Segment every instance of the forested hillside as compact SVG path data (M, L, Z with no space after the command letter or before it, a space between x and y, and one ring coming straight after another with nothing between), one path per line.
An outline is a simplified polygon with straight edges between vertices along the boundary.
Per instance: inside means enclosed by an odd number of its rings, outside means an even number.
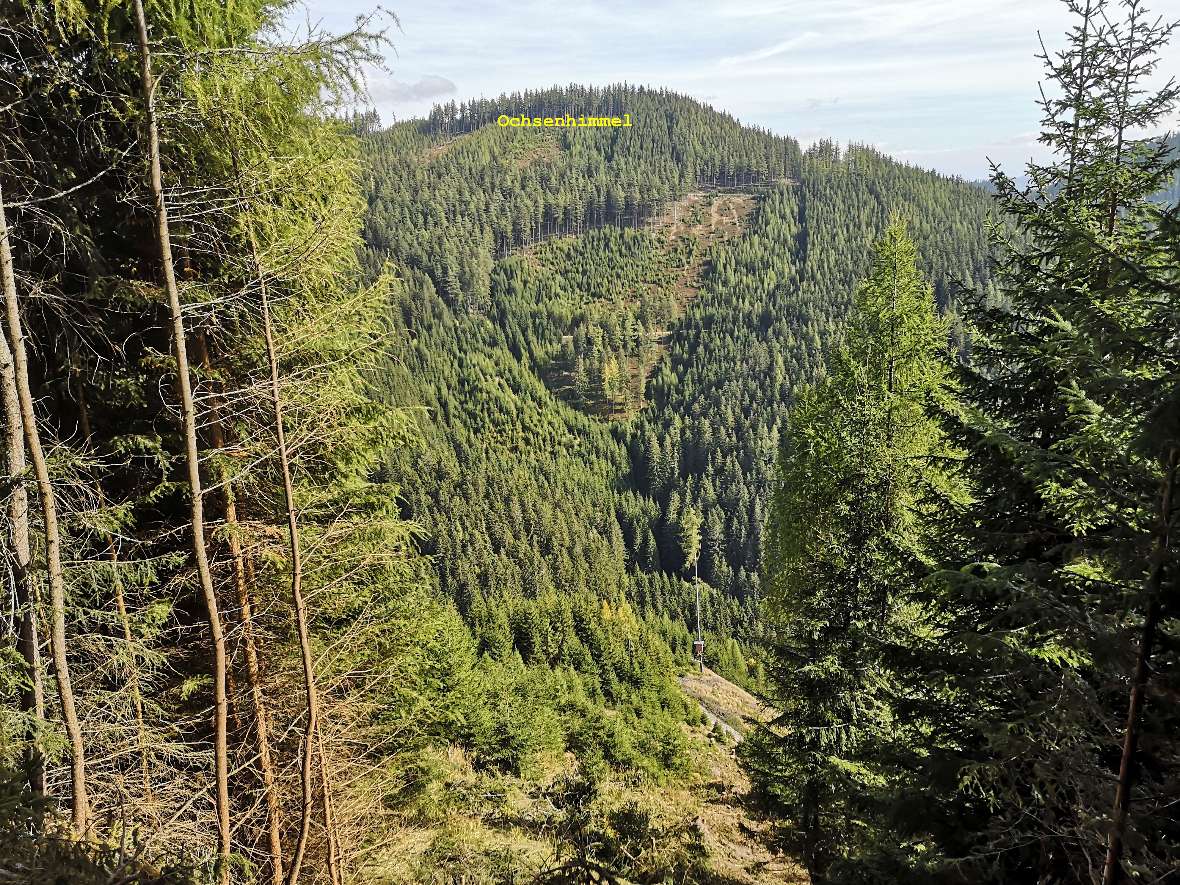
M1180 91L1144 87L1173 29L1143 18L1139 0L1085 6L1061 56L1046 58L1044 164L981 186L902 164L864 145L798 144L665 89L573 85L448 105L386 128L364 105L363 76L391 47L380 13L342 34L288 27L285 3L0 0L0 419L5 646L0 654L0 882L114 885L645 883L955 885L1167 882L1180 856L1177 724L1177 242L1175 141L1135 138L1175 107ZM504 128L499 116L629 116L629 128Z
M637 483L659 504L667 526L675 523L683 506L697 507L705 517L701 574L706 583L744 606L742 629L750 629L756 618L760 542L771 472L784 419L797 386L815 379L851 305L851 291L869 263L867 244L880 234L892 212L906 217L917 231L922 266L934 283L938 306L953 315L955 286L988 287L986 221L990 203L971 186L898 164L868 149L819 144L803 156L796 183L780 184L762 198L746 236L714 256L701 293L673 334L670 360L660 365L648 389L652 407L640 416L631 438ZM675 569L678 560L671 536L657 534L665 562ZM962 333L955 322L951 331L962 347Z
M426 425L442 430L426 458L454 449L454 461L409 496L413 514L428 526L427 551L438 555L440 584L465 612L528 605L547 591L619 594L642 611L692 624L692 598L685 583L680 528L687 508L701 512L705 628L719 637L750 638L757 629L757 580L761 530L780 427L794 388L822 371L823 357L849 308L852 286L867 264L870 244L893 212L905 213L924 234L923 265L936 280L941 308L953 312L954 286L987 286L986 197L971 185L898 164L866 148L821 144L803 154L792 141L738 127L731 119L677 96L626 87L598 91L570 88L435 113L429 122L407 122L366 138L373 174L366 237L373 271L389 258L414 268L401 318L415 345L405 376L431 382L404 400L429 404ZM474 122L493 119L516 100L543 115L633 107L634 131L518 131ZM753 206L737 235L707 240L694 225L671 223L719 192L746 196ZM533 649L529 621L518 618L513 627L517 648ZM720 667L741 678L737 659ZM621 210L601 213L595 199ZM471 518L454 520L455 507Z
M1172 176L1171 182L1166 182L1154 199L1162 205L1166 207L1174 206L1180 203L1180 170ZM1172 153L1180 151L1180 135L1174 135L1165 142Z
M3 36L37 64L9 63L3 180L12 262L5 283L12 394L5 407L10 476L37 480L10 486L8 521L17 630L4 691L4 757L23 822L3 836L26 870L71 864L91 879L119 860L98 843L29 839L41 794L62 800L72 833L130 840L133 876L168 867L202 879L414 877L452 862L432 853L471 806L432 799L453 778L474 778L466 789L547 797L558 773L595 811L582 825L646 846L651 832L674 833L650 849L618 849L592 862L707 878L708 863L673 803L655 817L608 823L623 806L700 776L701 716L674 679L690 662L693 587L684 572L691 510L668 501L698 500L718 518L707 492L676 490L709 456L676 454L657 489L635 431L668 392L667 367L729 262L771 229L814 168L790 139L759 132L677 95L626 87L522 95L375 132L369 117L342 126L333 116L383 37L364 30L287 45L272 36L272 6L243 7L238 18L149 4L126 11L21 4ZM480 115L519 103L608 109L626 101L637 125L627 132L520 133L480 124ZM759 681L747 644L754 612L729 586L703 587L710 662L741 681ZM381 806L432 835L412 859L389 867L369 820ZM588 862L573 835L525 865L534 873ZM707 521L703 563L710 579L718 566ZM966 188L909 170L935 188ZM655 792L621 799L620 783ZM493 877L495 851L476 845ZM575 813L555 805L553 827Z

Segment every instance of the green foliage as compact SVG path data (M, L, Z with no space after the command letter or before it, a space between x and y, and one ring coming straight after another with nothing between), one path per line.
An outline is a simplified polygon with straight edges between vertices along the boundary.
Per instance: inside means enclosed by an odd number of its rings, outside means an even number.
M448 603L430 594L413 527L398 510L398 489L379 469L413 430L405 414L375 401L368 374L383 336L391 279L362 280L358 259L363 202L357 139L329 115L378 38L359 30L333 40L316 34L297 47L270 41L275 4L148 3L165 184L196 392L209 557L229 639L236 879L251 876L262 866L256 703L261 696L271 717L271 757L280 761L277 795L287 822L299 817L285 762L298 756L302 682L292 621L282 479L277 468L259 309L259 277L269 285L304 557L304 571L328 755L347 814L358 814L347 792L356 776L457 733L463 716L458 700L475 662L470 636ZM89 758L89 785L102 840L143 844L142 866L182 853L202 870L211 855L209 640L204 606L194 594L183 447L176 408L176 370L155 249L155 217L145 174L142 100L130 4L28 4L28 23L4 15L3 34L22 50L2 60L4 197L34 200L38 209L10 214L22 294L43 291L46 300L25 299L28 334L53 346L36 348L33 372L46 436L60 452L51 466L65 534L68 651ZM46 755L53 789L65 781L54 691L49 690L46 723L31 735ZM10 728L19 686L5 667L0 698L6 760L27 750L27 736ZM45 252L61 236L67 247Z
M358 31L293 47L272 42L282 4L147 2L157 64L162 154L196 381L214 576L227 607L235 690L235 844L243 877L262 857L251 679L270 703L276 757L297 756L299 657L286 602L290 571L258 319L260 281L271 294L327 748L350 832L368 834L391 808L434 824L451 812L434 790L440 747L457 744L481 777L536 783L569 754L583 773L548 793L562 839L551 877L691 881L703 877L701 833L637 801L607 802L604 783L677 784L694 771L685 725L702 721L673 678L690 661L695 590L714 669L771 697L782 714L743 749L768 804L785 818L817 881L1032 881L1073 881L1103 835L1113 744L1136 635L1161 611L1126 854L1130 869L1159 877L1175 862L1175 688L1174 544L1158 508L1176 443L1176 213L1165 208L1178 171L1159 141L1128 138L1175 97L1138 97L1166 29L1104 25L1105 36L1055 63L1064 99L1046 99L1046 142L1069 161L1031 169L1031 191L998 176L1000 264L988 265L988 196L976 187L898 164L866 147L799 146L672 93L627 86L552 89L436 108L429 118L379 130L371 116L336 118L381 39ZM171 352L140 156L142 112L128 7L74 0L4 5L20 64L0 59L4 195L31 206L11 212L19 274L42 289L26 320L38 347L34 373L65 512L71 647L100 820L127 810L129 828L176 827L169 848L206 858L208 647L191 580ZM28 670L10 654L0 660L0 757L13 764L35 739L60 782L61 735L16 707ZM662 217L676 200L725 191L754 207L746 228L709 246ZM448 833L426 852L430 873L510 880L524 867ZM629 130L520 131L495 126L499 113L599 115L625 109L636 122ZM19 796L20 851L59 851L38 838ZM247 665L247 633L254 635L264 666Z
M782 713L755 739L747 755L763 793L792 824L794 843L814 876L824 877L872 852L883 828L876 798L898 788L906 754L917 752L921 739L904 716L912 686L904 667L915 624L914 585L937 554L937 515L966 501L955 463L959 456L949 445L935 414L950 396L946 324L934 314L933 293L916 266L917 251L896 220L877 244L869 277L859 286L846 343L833 356L830 376L797 396L785 437L766 530L763 585L773 642L768 697Z
M631 436L636 478L666 516L653 532L664 568L679 566L674 517L685 500L703 513L702 579L739 604L722 620L707 609L705 628L746 638L757 636L759 551L779 439L797 388L816 380L850 310L854 286L869 270L869 244L882 234L892 213L906 217L919 251L919 266L934 286L936 303L951 325L952 338L959 335L953 282L975 283L987 289L986 195L964 183L897 164L867 148L854 146L843 152L827 143L815 146L802 159L796 182L778 184L762 195L746 235L715 249L704 275L701 292L671 336L668 360L658 366L647 389L648 408L642 412Z
M702 522L700 513L694 506L684 506L678 521L678 531L682 561L686 570L695 566L699 557L701 544L701 526Z
M1008 881L1032 869L1056 881L1088 877L1096 847L1105 850L1127 714L1127 690L1137 654L1145 654L1151 674L1130 768L1135 778L1121 864L1128 876L1168 875L1180 856L1171 806L1180 758L1175 740L1176 628L1168 582L1175 580L1175 499L1164 509L1177 446L1175 254L1176 212L1156 202L1176 175L1179 158L1160 141L1132 137L1179 98L1174 83L1154 93L1146 82L1171 29L1159 24L1137 3L1124 3L1121 18L1108 11L1079 19L1066 52L1046 62L1057 89L1046 98L1043 142L1054 151L1047 164L1029 166L1027 189L999 171L993 178L1001 208L1016 222L1015 236L999 237L998 283L1005 307L978 300L971 310L972 365L963 371L965 408L951 425L967 451L978 502L950 531L945 567L930 584L939 646L930 668L946 708L933 712L931 742L940 748L944 795L961 788L959 832L944 836L950 857L959 857L980 881ZM1144 627L1161 608L1165 613L1154 636Z
M899 413L878 395L892 352L875 344L891 327L892 285L861 290L869 321L855 322L827 380L792 409L765 550L775 646L769 680L783 715L751 741L745 754L770 803L788 818L815 880L838 882L1073 882L1094 880L1110 845L1115 879L1168 876L1180 856L1174 817L1176 770L1174 583L1177 461L1176 210L1159 206L1179 164L1164 141L1132 137L1180 99L1174 83L1154 93L1145 85L1174 26L1155 22L1137 2L1126 2L1121 20L1102 4L1071 7L1079 20L1063 53L1044 59L1057 90L1045 92L1043 141L1055 154L1047 164L1029 166L1027 188L997 170L992 186L1006 220L991 231L998 253L993 283L960 299L967 332L954 388L938 362L917 362L912 391L929 390ZM913 458L892 464L889 426L905 412ZM1112 812L1121 763L1131 775L1128 816L1118 830ZM1128 724L1127 683L1140 679L1146 702ZM928 309L909 306L903 317L930 330Z
M387 468L392 477L405 477L405 505L426 530L418 545L436 564L434 575L442 594L454 600L470 626L479 653L490 659L481 666L502 709L540 710L537 716L490 713L490 721L473 723L470 745L487 765L522 771L584 725L604 734L601 747L579 746L578 750L616 766L641 769L658 778L681 766L679 743L672 741L670 756L643 747L647 717L681 704L671 676L675 669L663 628L634 608L623 530L615 513L641 510L644 503L633 494L612 490L611 479L625 470L626 454L606 428L556 398L539 377L514 359L501 330L479 316L454 315L422 279L418 295L412 282L394 304L393 327L407 347L394 349L390 368L380 381L392 402L421 402L422 445L399 452ZM620 717L606 729L593 711L604 704ZM572 696L562 685L572 680L578 687Z
M606 699L599 693L597 681L564 665L525 665L517 654L503 663L483 658L467 695L466 718L459 735L462 744L472 752L476 765L516 775L536 775L563 752L570 752L589 770L604 774L612 770L638 775L656 784L691 772L689 744L680 726L694 714L694 709L669 682L652 673L649 686L629 689L621 698Z
M514 256L496 264L491 277L491 319L506 332L507 343L516 358L537 371L558 394L594 414L611 415L642 405L646 375L658 357L658 337L665 333L679 309L674 285L693 259L694 240L685 237L672 244L665 235L608 227L542 243L523 256Z
M883 228L889 211L905 209L925 237L921 261L934 270L940 306L948 307L950 279L985 280L984 195L967 185L899 166L867 150L822 146L802 158L791 141L747 132L739 158L769 152L782 159L733 170L699 158L736 143L731 121L674 96L612 86L601 100L656 102L672 128L638 141L579 133L505 131L486 115L512 100L439 111L428 124L405 123L365 138L371 193L366 236L372 273L390 257L409 268L393 322L406 346L393 348L393 364L381 381L392 402L423 405L424 449L390 468L394 476L408 476L409 511L428 531L422 550L436 558L440 587L477 626L482 650L503 658L513 646L530 661L533 618L497 601L507 593L542 599L551 587L566 598L585 591L602 599L621 592L639 610L693 622L693 589L675 577L685 569L678 529L686 504L701 513L702 620L710 636L756 637L758 547L778 429L795 386L813 378L825 343L849 305L840 293L867 259L863 238ZM749 234L702 251L695 239L633 228L674 196L717 184L760 196ZM620 176L666 175L665 149L680 169L675 187L638 192L650 207L604 215L577 196L611 189ZM703 258L703 293L686 306L677 293L677 274ZM551 113L583 99L576 89L536 97ZM644 406L628 427L611 430L565 406L599 417L616 417ZM568 182L572 207L559 223L547 201ZM669 361L658 336L666 330ZM573 644L565 661L583 655ZM541 603L562 624L567 617Z

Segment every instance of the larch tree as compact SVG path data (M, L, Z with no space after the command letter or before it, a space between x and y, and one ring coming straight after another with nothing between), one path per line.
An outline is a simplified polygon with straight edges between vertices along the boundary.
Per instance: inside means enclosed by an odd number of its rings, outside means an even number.
M842 347L832 355L830 376L797 396L785 435L764 543L764 586L770 631L769 696L782 713L752 741L749 756L757 784L791 822L797 845L814 881L835 881L876 849L884 827L881 801L899 775L890 761L905 757L908 726L897 711L907 700L909 675L900 659L914 629L913 602L923 567L933 561L938 513L967 501L957 471L958 456L943 434L937 413L951 398L945 322L936 316L931 288L916 268L916 249L896 219L876 246L870 274L857 289L854 312Z
M18 623L16 630L17 649L25 667L24 679L26 684L21 693L21 710L27 717L28 748L25 752L26 777L33 793L39 796L45 793L45 778L43 754L38 744L45 717L45 706L36 599L32 572L24 432L13 355L6 336L0 334L0 397L2 401L4 425L5 475L8 483L7 532L8 550L7 563L11 572ZM7 238L6 224L0 220L1 235ZM3 199L0 195L0 216L4 213Z
M338 877L339 850L319 723L321 714L312 631L304 589L303 551L293 449L288 436L288 400L315 400L315 385L324 381L322 367L308 366L309 380L295 381L284 377L283 355L297 366L318 334L317 311L355 282L355 239L362 207L355 197L356 158L351 143L328 117L331 105L346 103L358 94L361 63L375 64L383 34L366 30L370 19L364 19L344 35L311 34L297 45L265 45L249 56L224 58L187 86L198 114L207 116L211 139L202 147L218 164L232 198L224 212L226 265L242 288L234 298L244 327L257 329L266 379L236 393L260 409L251 419L268 432L264 457L275 462L286 540L289 597L299 652L305 701L300 758L299 824L286 868L275 838L277 820L271 776L262 771L270 818L272 875L292 885L299 880L307 851L317 784L315 761L319 756L320 802L328 844L326 861L333 881ZM227 495L243 494L252 506L268 503L265 487L256 477L224 478ZM253 663L248 670L257 718L260 754L267 757L265 700ZM302 449L323 446L332 434L320 437L304 415L296 415ZM277 292L281 312L289 315L286 341L274 307ZM250 615L250 589L241 589L243 619ZM248 660L252 627L246 619Z

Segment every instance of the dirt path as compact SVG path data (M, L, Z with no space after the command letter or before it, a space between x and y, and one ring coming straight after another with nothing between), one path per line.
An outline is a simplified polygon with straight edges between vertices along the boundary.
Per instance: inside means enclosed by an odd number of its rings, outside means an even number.
M801 866L774 846L770 824L758 816L750 807L750 782L738 764L734 750L730 748L719 752L710 760L708 781L703 788L704 794L696 822L709 858L709 865L724 885L770 885L774 883L794 885L809 885L809 877Z
M719 721L726 733L738 740L749 730L754 722L766 721L773 713L751 694L737 685L725 679L710 669L706 667L702 672L692 671L679 677L680 685L688 695L696 700L712 725L713 721Z
M728 885L769 885L774 882L804 885L810 881L806 872L790 858L778 852L773 844L771 826L756 813L750 802L750 782L737 760L735 747L714 745L708 761L708 779L702 789L702 802L697 822L710 857L710 865ZM697 701L712 727L715 722L736 743L740 742L755 722L765 720L773 713L748 692L706 668L703 673L692 671L678 678L684 691Z

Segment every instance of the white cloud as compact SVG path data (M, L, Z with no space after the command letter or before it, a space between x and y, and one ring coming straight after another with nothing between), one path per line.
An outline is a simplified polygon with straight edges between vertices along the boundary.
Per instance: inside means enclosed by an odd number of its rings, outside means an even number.
M439 98L456 93L456 84L447 78L437 75L426 75L413 82L406 82L390 79L378 79L370 84L369 90L371 99L377 104L408 102Z
M941 170L977 177L986 172L985 152L1018 164L1039 148L1028 135L1038 130L1037 83L1044 76L1037 59L1039 30L1051 49L1061 46L1071 18L1060 0L756 0L585 0L560 4L547 0L446 0L395 3L402 29L391 34L397 50L388 57L393 74L371 81L379 109L406 117L427 114L432 102L453 94L457 100L570 83L602 85L626 80L700 96L742 120L797 137L804 133L905 148ZM303 0L311 17L336 30L345 29L373 0ZM1180 75L1180 34L1161 60L1161 76ZM1149 0L1153 14L1180 19L1180 0ZM421 83L433 73L456 87L437 93Z
M722 58L718 64L725 66L733 66L746 64L759 61L777 56L813 42L820 36L817 32L809 31L768 47L744 54Z

